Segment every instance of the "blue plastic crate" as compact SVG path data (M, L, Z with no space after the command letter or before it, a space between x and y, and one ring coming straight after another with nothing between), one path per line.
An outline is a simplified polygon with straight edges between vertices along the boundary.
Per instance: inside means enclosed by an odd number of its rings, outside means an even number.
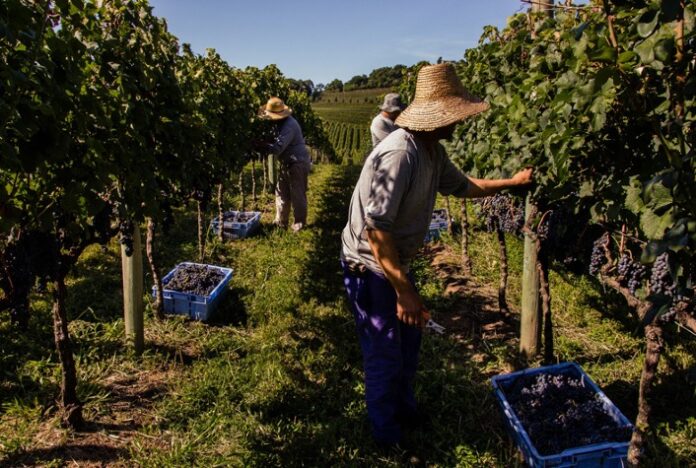
M449 217L447 209L438 209L433 211L430 224L424 240L426 243L434 241L439 240L441 236L441 232L448 229L449 225Z
M246 212L232 211L223 212L223 239L240 239L248 237L256 232L260 226L261 212L252 211ZM250 219L245 222L235 222L224 219L227 218L231 218L240 214L250 215ZM219 217L214 217L211 221L210 227L212 232L217 235L219 231Z
M208 296L204 296L193 294L183 293L167 289L164 285L163 294L164 300L163 309L166 314L183 315L196 320L206 321L211 317L215 309L228 290L228 284L233 275L233 269L211 265L201 264L188 262L184 262L179 264L173 269L163 278L162 283L165 284L170 280L178 268L187 265L201 265L221 270L225 276ZM152 290L153 298L157 291L156 286L153 286Z
M584 380L603 402L607 411L620 426L633 429L633 425L629 421L583 370L577 363L564 363L560 364L525 370L493 377L491 381L494 389L495 395L504 414L506 427L522 453L529 467L551 467L558 468L573 467L592 468L596 467L609 468L619 468L627 466L627 457L629 442L610 442L583 446L565 450L561 453L542 456L533 445L528 435L507 399L505 393L518 377L546 373L557 375L570 375Z

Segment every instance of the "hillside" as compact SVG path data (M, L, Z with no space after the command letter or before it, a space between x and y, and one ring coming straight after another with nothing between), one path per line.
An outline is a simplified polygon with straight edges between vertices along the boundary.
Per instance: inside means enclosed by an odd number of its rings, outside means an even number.
M324 120L327 133L337 155L345 162L351 161L356 163L360 162L371 148L369 129L371 119L377 114L384 95L393 90L389 88L379 88L341 92L325 92L320 99L311 104L314 111Z

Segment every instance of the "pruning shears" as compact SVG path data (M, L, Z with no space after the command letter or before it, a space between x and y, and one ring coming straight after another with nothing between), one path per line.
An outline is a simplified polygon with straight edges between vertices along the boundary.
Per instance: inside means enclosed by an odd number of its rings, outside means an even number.
M433 331L433 332L443 335L446 328L432 320L429 311L423 309L423 317L426 322L425 328Z

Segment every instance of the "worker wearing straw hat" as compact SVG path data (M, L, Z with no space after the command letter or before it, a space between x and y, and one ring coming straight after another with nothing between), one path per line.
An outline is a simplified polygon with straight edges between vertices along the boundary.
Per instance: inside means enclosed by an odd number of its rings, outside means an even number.
M370 128L373 148L381 141L392 132L398 128L394 122L404 108L399 93L389 93L385 95L383 103L380 107L380 113L372 120Z
M264 118L274 121L277 125L277 139L267 148L269 152L277 156L280 164L277 184L275 192L276 196L276 217L274 223L281 228L288 228L290 208L292 205L294 220L293 231L297 232L305 226L307 215L307 180L311 165L311 161L299 123L292 115L292 111L279 97L271 97L266 104L260 110L260 115Z
M464 89L451 64L444 63L423 67L418 74L414 101L397 118L396 123L400 128L387 136L367 158L351 199L348 222L343 231L341 258L344 270L344 283L354 316L362 352L365 377L365 398L375 440L382 445L398 444L402 440L403 430L422 422L423 415L417 410L413 387L418 360L422 329L428 315L409 270L409 262L422 245L428 229L437 193L462 197L479 197L491 195L501 190L528 184L532 181L532 169L524 170L507 179L489 180L467 177L449 160L439 140L451 138L456 124L488 109L488 104L472 96Z

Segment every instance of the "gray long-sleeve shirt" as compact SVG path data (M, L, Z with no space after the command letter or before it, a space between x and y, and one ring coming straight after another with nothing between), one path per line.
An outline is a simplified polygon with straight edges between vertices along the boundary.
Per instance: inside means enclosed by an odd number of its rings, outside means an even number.
M366 229L377 229L392 233L401 264L407 268L410 261L422 245L430 223L437 193L464 197L468 184L468 179L450 160L441 144L421 141L403 128L391 133L367 158L352 196L349 211L349 220L342 233L342 259L358 262L377 272L382 271L373 255L366 237Z
M270 149L270 152L276 155L281 163L288 165L297 162L310 162L310 156L305 145L305 141L299 124L294 117L289 116L279 124L279 131L275 142Z
M372 121L370 127L372 142L373 147L374 147L388 136L392 132L399 128L393 121L386 117L380 112Z

